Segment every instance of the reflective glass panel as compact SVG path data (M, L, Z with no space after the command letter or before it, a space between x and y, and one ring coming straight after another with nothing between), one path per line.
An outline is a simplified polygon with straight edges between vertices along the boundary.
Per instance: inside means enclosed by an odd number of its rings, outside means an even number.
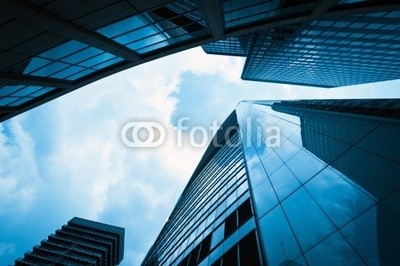
M307 261L311 265L363 265L363 261L349 244L339 232L337 232L324 241L320 243L315 247L306 253L305 254Z
M285 211L297 237L303 249L306 250L314 245L322 239L327 236L335 230L335 228L320 208L305 190L301 188L283 202L282 205Z
M283 266L287 260L293 260L301 254L299 247L295 239L285 216L280 206L275 208L260 220L260 226L261 236L266 246L266 253L268 260L269 265L281 265L283 262Z
M306 184L305 186L316 201L319 204L338 227L343 225L367 209L375 204L375 201L365 193L351 183L342 175L330 167L326 168Z

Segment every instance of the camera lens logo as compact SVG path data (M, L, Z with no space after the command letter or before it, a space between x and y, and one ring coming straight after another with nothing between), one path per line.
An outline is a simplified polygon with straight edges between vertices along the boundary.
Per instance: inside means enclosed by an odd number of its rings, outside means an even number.
M166 137L165 130L162 125L156 122L129 122L122 127L121 134L121 138L125 145L129 147L136 148L152 148L160 146L164 141Z

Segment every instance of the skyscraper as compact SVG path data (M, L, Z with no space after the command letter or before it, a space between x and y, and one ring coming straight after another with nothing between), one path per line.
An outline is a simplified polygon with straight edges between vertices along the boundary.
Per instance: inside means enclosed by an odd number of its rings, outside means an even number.
M380 7L368 9L365 5L365 1L320 1L316 4L312 1L250 1L235 1L235 5L226 3L232 11L232 21L239 21L251 18L245 11L257 13L257 19L268 18L273 21L276 16L287 16L288 23L276 23L259 31L232 37L202 46L207 53L246 56L246 61L242 75L242 79L249 80L323 87L336 87L396 79L400 76L400 69L398 59L400 55L399 50L398 36L400 12L395 8L391 10ZM295 19L292 15L301 13L309 19Z
M400 43L399 30L400 5L394 0L365 1L357 0L312 0L302 1L286 0L252 1L228 0L224 1L208 0L152 0L144 1L100 0L92 2L52 0L3 0L1 10L0 33L3 37L0 41L0 122L97 80L125 69L171 54L201 45L208 53L248 56L242 77L243 79L327 87L332 87L395 79L400 77L398 60Z
M252 101L239 103L235 110L223 124L204 154L162 230L141 265L340 265L396 265L400 263L400 246L396 244L400 238L400 156L400 100L381 100Z
M74 217L65 225L54 233L49 236L47 240L43 240L40 245L34 247L32 252L25 253L24 257L15 261L15 266L24 265L99 265L110 266L117 265L122 261L124 254L124 241L125 229L123 228L80 218Z

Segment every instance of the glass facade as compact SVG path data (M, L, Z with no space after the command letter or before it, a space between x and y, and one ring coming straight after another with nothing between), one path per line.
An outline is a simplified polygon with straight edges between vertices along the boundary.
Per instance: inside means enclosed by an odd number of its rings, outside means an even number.
M74 217L67 224L43 241L30 252L25 253L24 258L16 260L15 266L36 265L117 265L122 261L124 254L124 238L125 232L124 228L114 226L80 218Z
M103 68L122 61L123 59L109 53L107 53L99 49L89 46L77 41L71 40L55 47L31 59L24 70L24 74L43 77L47 77L70 80L75 80Z
M68 2L58 1L49 1L45 2L29 1L15 3L9 7L12 11L20 9L33 14L29 19L7 14L3 11L4 18L0 24L0 32L6 41L1 41L0 68L5 77L0 77L0 116L9 117L23 110L28 106L34 106L46 99L51 99L86 84L88 79L92 81L120 70L149 61L148 57L158 53L166 55L166 51L182 46L181 51L188 44L209 38L211 32L207 27L203 12L197 0L180 0L163 2L157 1L148 1L140 3L129 3L125 1L99 1L92 3L73 0ZM58 89L56 93L49 93L54 89ZM27 33L26 28L31 29Z
M400 16L400 11L368 12L354 12L353 14L339 15L339 13L316 20L312 19L303 22L289 23L237 37L208 44L203 46L205 52L215 54L225 54L246 56L246 61L242 75L242 79L249 80L323 87L337 87L396 79L400 76L399 53L399 37L397 33L400 28L399 20ZM226 26L238 26L258 20L265 20L269 16L282 16L311 11L316 4L309 0L302 4L294 3L289 7L287 3L295 1L250 1L254 3L239 1L224 1ZM356 3L358 1L342 1L338 6ZM251 48L238 50L238 47L245 47ZM240 46L237 41L241 39Z
M230 55L233 56L244 56L248 54L251 38L250 36L244 35L246 36L235 37L229 38L212 43L208 44L202 46L204 50L205 51L210 54Z
M3 106L11 107L18 106L22 104L30 101L42 95L52 91L56 88L52 87L30 86L17 85L12 86L0 86L0 107Z
M213 147L209 148L181 196L156 241L148 253L142 265L240 265L261 265L261 258L259 250L258 240L250 195L240 137L236 127L229 139L224 141L219 148ZM234 113L229 120L234 122L229 125L225 122L225 126L234 127L236 120Z
M239 128L233 135L218 148L211 144L189 182L167 222L145 259L142 265L396 265L400 263L400 249L397 243L400 238L400 156L400 100L305 100L301 101L253 101L239 103L235 111L221 127L221 132L228 131L231 124ZM221 139L217 132L215 139Z
M196 1L184 0L180 0L144 13L138 14L99 29L98 32L131 49L140 54L148 52L170 45L206 35L207 31L203 16Z
M304 12L306 10L312 10L316 2L312 0L294 1L270 0L252 0L248 1L234 0L223 1L223 8L225 27L232 28L258 22L285 16L293 15Z
M399 248L395 247L400 235L400 223L399 208L394 206L400 206L398 195L400 190L400 160L392 153L400 147L400 126L398 118L394 119L379 118L377 111L373 116L371 111L378 106L391 106L390 112L399 114L400 100L379 100L339 101L320 101L240 103L237 109L242 138L248 138L251 144L244 152L247 164L250 188L253 192L256 217L259 223L260 237L269 265L286 265L290 262L294 265L394 265L400 263ZM279 146L272 147L271 143L257 144L260 140L266 140L271 136L266 133L270 127L278 127L280 134ZM263 128L262 135L256 135L257 128ZM252 124L246 124L247 118L251 118Z
M400 29L399 19L400 12L373 12L375 13L359 14L330 19L316 20L306 23L296 24L261 32L256 38L254 48L248 56L242 75L243 79L288 83L329 87L342 86L396 79L400 74L400 64L397 59L400 55L399 50L398 37L394 32Z

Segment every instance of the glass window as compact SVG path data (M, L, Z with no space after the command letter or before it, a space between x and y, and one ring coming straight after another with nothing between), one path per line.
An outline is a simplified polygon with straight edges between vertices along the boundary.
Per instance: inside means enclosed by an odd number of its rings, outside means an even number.
M345 152L350 149L350 145L343 142L327 136L322 134L311 131L304 133L305 137L303 141L303 147L312 153L320 159L326 163L330 163L341 155ZM303 128L302 131L307 131L307 128Z
M71 76L67 77L68 80L75 80L91 73L95 71L94 69L88 69L84 70L78 73Z
M340 227L367 209L375 204L375 201L370 198L367 194L358 189L356 185L349 183L344 177L330 167L328 167L307 183L305 186L319 204L338 227Z
M248 143L243 143L243 147L248 147L245 151L244 153L246 158L246 164L248 171L252 171L256 166L260 165L260 160L254 147L251 143L247 142Z
M238 257L237 246L235 246L233 247L227 251L225 253L222 259L223 265L238 265Z
M17 91L24 87L22 86L19 85L15 86L5 86L0 88L0 96L6 96L11 94L15 92L16 91Z
M141 27L146 25L146 23L142 20L140 15L135 15L135 16L125 19L99 29L97 31L102 34L110 38L112 38L116 36L127 32Z
M229 236L231 234L236 230L237 226L237 214L235 210L233 213L232 213L226 218L225 223L224 234L225 236Z
M392 141L395 140L400 140L400 127L386 124L387 125L381 125L359 142L356 146L363 149L395 161L400 163L400 141Z
M64 57L76 52L87 47L89 47L88 46L80 42L73 40L64 43L39 55L39 57L48 58L48 59L57 60Z
M311 247L334 231L336 229L333 225L315 202L305 190L304 188L301 188L293 194L282 203L282 205L285 211L303 250L305 250Z
M14 96L27 96L34 92L35 92L42 88L43 87L37 86L28 86L18 91L11 95Z
M78 64L85 67L93 67L93 66L101 63L116 57L112 54L108 53L103 53L84 61Z
M276 152L272 152L266 159L262 158L262 160L264 167L266 171L269 176L271 175L283 165L284 163L280 157L278 156Z
M238 225L239 227L245 223L246 221L252 217L252 210L250 202L250 199L248 199L238 207Z
M303 149L289 160L286 164L300 181L300 182L304 183L307 181L327 165L317 158L311 153L304 149Z
M400 190L396 190L398 191L394 193L389 196L382 201L380 203L384 206L389 210L395 214L399 217L400 217Z
M224 223L223 223L213 232L212 236L211 247L211 249L218 245L224 238Z
M19 98L10 97L6 97L8 98L1 98L0 101L0 106L4 106L9 104L14 101L18 99Z
M81 71L85 70L85 68L78 66L71 66L67 68L52 75L51 76L51 77L63 79L73 75Z
M285 126L284 127L280 129L280 134L281 134L287 138L288 138L300 129L299 126L299 125L291 123L292 122L287 122Z
M23 73L25 74L29 74L34 71L42 67L51 63L52 61L36 57L31 59L28 65L25 69Z
M364 259L369 265L380 265L380 250L378 244L378 238L379 234L378 229L378 225L377 208L375 207L369 210L358 218L344 227L341 231L345 237L352 245ZM392 248L388 247L386 248L389 250ZM381 249L383 252L386 249Z
M262 182L267 179L268 176L267 175L262 164L259 164L257 167L250 171L248 175L249 175L250 183L253 188L256 187Z
M337 232L321 243L320 243L315 247L305 254L307 261L310 265L360 265L364 264L361 259L354 250L338 231Z
M265 255L267 253L268 261L268 265L284 265L282 263L288 260L293 260L301 254L300 248L297 244L289 225L283 212L281 207L277 206L270 212L267 215L260 219L260 226L261 236L264 241L266 249Z
M157 49L167 46L169 44L167 41L163 41L157 40L157 42L153 44L150 43L151 39L149 40L146 39L145 41L138 43L135 44L140 44L141 47L144 47L142 48L137 48L137 50L136 51L141 54ZM129 45L128 47L132 49L136 49L134 48L132 48L136 45ZM156 40L156 38L152 39L155 40ZM146 45L143 44L147 43L146 44ZM152 36L151 38L153 38Z
M250 219L246 221L248 222L244 223L237 231L239 240L240 239L242 238L246 235L252 230L255 228L255 222L253 218Z
M355 182L374 197L381 199L398 189L400 186L400 178L398 178L400 172L400 168L399 164L376 155L354 147L332 163L333 167L339 170L347 176L351 180ZM382 176L382 169L385 169L385 174ZM357 167L361 165L363 167Z
M260 256L255 232L254 231L250 233L239 242L239 243L240 265L244 265L261 266L260 260ZM235 265L233 264L227 264L230 265Z
M210 253L209 260L210 264L208 264L201 262L200 266L201 265L209 265L214 262L218 260L218 258L220 258L223 254L223 245L218 246L211 254Z
M278 204L278 200L273 189L269 180L268 179L264 181L253 191L255 207L259 217L263 216L266 213Z
M118 37L114 39L116 41L122 44L128 44L154 36L161 36L157 29L154 25L150 25L128 33ZM162 38L157 40L158 41L164 40Z
M205 237L201 243L201 248L199 254L199 261L201 261L209 254L211 241L211 236L210 234L206 237Z
M270 177L271 182L279 198L282 200L295 190L300 187L301 184L289 169L286 165L284 165L280 168L273 174Z
M292 134L289 139L295 144L301 147L303 146L302 138L301 133L301 129L299 129L299 130Z
M49 76L59 71L68 67L69 65L64 63L58 62L54 62L32 73L32 75L40 76L45 77Z
M115 57L115 58L109 60L94 66L92 67L96 69L101 69L117 63L123 61L123 59L119 57Z
M95 56L101 54L103 51L93 47L90 47L71 55L67 57L62 59L62 61L73 64L75 64L82 61Z

